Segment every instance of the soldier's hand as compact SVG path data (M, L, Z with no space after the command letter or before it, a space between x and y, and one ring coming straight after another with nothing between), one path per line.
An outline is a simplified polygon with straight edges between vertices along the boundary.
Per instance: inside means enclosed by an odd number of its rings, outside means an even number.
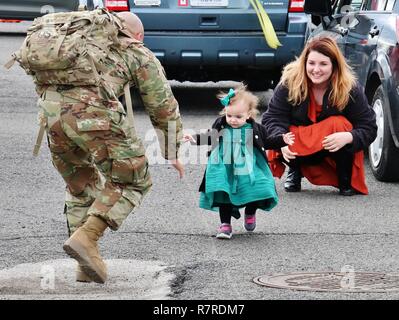
M184 167L182 163L177 159L173 160L170 160L170 162L174 168L178 171L180 179L181 178L183 178L184 174Z

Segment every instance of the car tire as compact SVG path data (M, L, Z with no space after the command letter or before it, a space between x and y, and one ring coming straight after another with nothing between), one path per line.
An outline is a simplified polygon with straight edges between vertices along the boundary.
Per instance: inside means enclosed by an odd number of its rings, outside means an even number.
M372 102L372 107L376 114L376 119L378 128L377 137L369 147L369 160L372 172L377 180L387 182L399 181L399 150L395 145L391 134L388 117L389 104L389 100L381 84L375 92Z

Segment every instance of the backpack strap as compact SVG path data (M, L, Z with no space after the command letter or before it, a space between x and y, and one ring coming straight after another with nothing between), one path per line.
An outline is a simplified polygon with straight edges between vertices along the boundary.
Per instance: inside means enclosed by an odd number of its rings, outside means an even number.
M17 55L13 54L11 59L7 62L4 65L4 66L6 69L10 69L14 64L16 60L16 56Z
M37 157L41 146L45 131L46 126L46 122L45 118L41 115L39 113L39 129L33 151L33 156Z
M41 97L44 100L56 101L60 101L72 103L76 103L78 101L75 99L64 96L56 91L50 90L49 89L42 92ZM45 131L46 125L47 125L47 121L43 116L39 116L39 129L33 151L33 155L37 157L41 146Z
M33 156L37 157L42 143L42 142L45 130L45 125L44 123L40 123L40 125L37 137L36 142L34 146L33 152Z
M132 138L135 139L136 137L136 133L135 129L134 120L133 109L131 96L130 91L130 86L128 81L124 87L124 92L127 109L127 114L128 120L131 125L131 130Z
M52 55L54 58L58 56L61 46L65 39L69 28L71 24L69 23L71 22L66 22L60 29L59 34L60 32L60 35L54 47L54 49Z

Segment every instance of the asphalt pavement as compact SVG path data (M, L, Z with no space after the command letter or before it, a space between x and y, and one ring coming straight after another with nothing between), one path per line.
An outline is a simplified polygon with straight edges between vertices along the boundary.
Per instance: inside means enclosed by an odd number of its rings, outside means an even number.
M48 149L45 142L38 157L31 156L37 131L36 95L32 81L17 64L8 71L0 67L0 299L133 299L208 300L355 299L399 299L399 291L375 293L321 292L271 288L253 283L254 278L263 275L296 272L338 272L348 265L356 272L399 273L398 229L399 183L380 183L371 175L366 158L366 177L370 194L366 196L341 197L335 188L313 186L304 180L302 193L285 193L282 187L283 180L275 180L280 199L278 206L269 213L259 213L255 232L247 234L242 225L242 220L233 220L234 235L230 241L217 240L214 236L219 222L217 214L198 208L199 188L205 166L205 148L199 149L185 145L182 150L183 158L187 160L185 177L180 181L176 172L170 165L152 161L150 168L154 186L141 205L116 232L108 231L101 241L101 252L109 265L110 277L106 284L77 284L74 280L74 263L62 250L63 242L67 239L66 222L63 213L64 183L52 166ZM221 109L214 96L221 86L229 87L230 83L206 83L199 85L172 82L180 107L185 130L199 131L210 126ZM4 64L12 53L21 45L25 35L14 32L15 28L2 26L7 33L0 34L0 65ZM135 111L137 131L144 141L148 152L154 152L156 145L148 116L142 108ZM257 93L265 103L270 97L270 91Z

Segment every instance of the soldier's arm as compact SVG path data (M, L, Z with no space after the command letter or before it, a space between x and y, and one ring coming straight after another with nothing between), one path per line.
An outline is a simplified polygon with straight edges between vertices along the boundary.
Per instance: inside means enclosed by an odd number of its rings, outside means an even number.
M155 58L146 59L136 70L135 75L136 79L134 79L136 83L146 109L153 125L156 129L159 141L162 154L165 158L171 160L176 159L182 138L182 123L180 115L178 103L173 94L162 67L158 60Z

